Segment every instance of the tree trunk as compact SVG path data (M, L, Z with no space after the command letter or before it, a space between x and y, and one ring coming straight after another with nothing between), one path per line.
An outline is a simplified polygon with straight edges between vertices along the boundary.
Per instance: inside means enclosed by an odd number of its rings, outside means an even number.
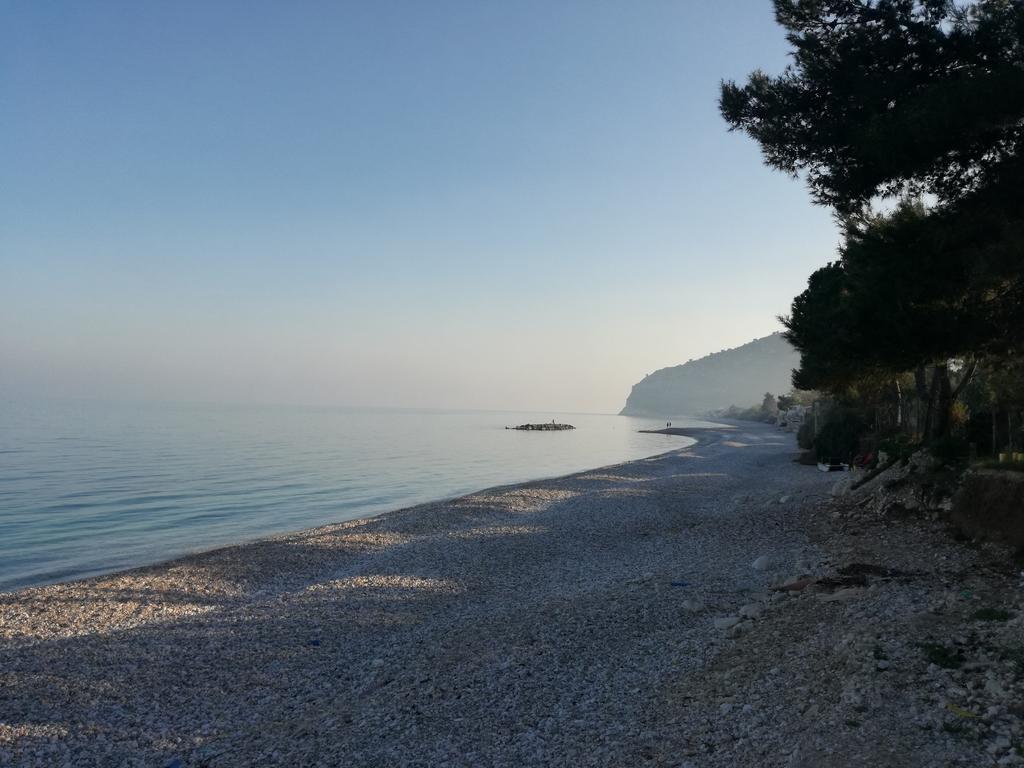
M914 428L922 441L927 439L930 422L930 391L927 383L926 370L924 366L919 366L915 371L914 375L916 398L916 414ZM925 416L922 423L922 407L924 408Z
M938 366L933 369L931 383L928 389L925 401L925 416L923 426L921 430L922 440L927 443L933 439L933 427L935 408L935 404L937 399L938 379Z
M948 363L936 364L933 369L931 385L928 391L927 408L923 437L928 442L949 436L952 430L952 410L954 403L970 382L977 368L977 363L973 361L966 365L960 382L955 389L952 387ZM919 369L915 375L919 396L923 388L923 369Z
M934 405L934 414L931 437L932 440L946 437L951 433L952 419L952 408L954 397L949 375L948 364L935 365L933 380L935 396Z
M950 382L948 364L943 363L933 366L931 383L927 395L927 407L922 435L926 443L948 436L951 426L951 412L953 401L953 391Z

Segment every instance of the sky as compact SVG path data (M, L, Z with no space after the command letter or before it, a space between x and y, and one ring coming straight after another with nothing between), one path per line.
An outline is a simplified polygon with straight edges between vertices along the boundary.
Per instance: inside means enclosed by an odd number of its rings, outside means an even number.
M813 206L802 183L764 167L756 143L727 129L716 108L720 80L743 79L755 68L777 72L787 63L785 42L767 0L526 1L232 2L0 2L0 167L0 396L597 412L616 412L644 374L772 333L811 271L834 258L838 232L828 210Z

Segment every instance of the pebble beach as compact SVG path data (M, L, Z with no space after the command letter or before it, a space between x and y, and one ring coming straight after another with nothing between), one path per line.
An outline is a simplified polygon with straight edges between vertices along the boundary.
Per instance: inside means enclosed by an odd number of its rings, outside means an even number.
M549 480L531 482L210 552L120 574L0 594L0 766L679 766L916 766L1015 764L1020 732L1020 677L995 651L978 650L980 686L957 680L919 654L917 635L988 636L984 649L1024 641L1020 618L961 630L974 603L958 607L949 574L1001 607L1021 597L1013 575L987 550L956 545L935 522L903 520L870 529L829 506L834 477L796 463L793 435L755 424L700 433L699 443L661 456ZM962 691L965 728L987 723L983 737L967 739L950 727L951 688ZM853 587L813 588L852 563L874 567Z

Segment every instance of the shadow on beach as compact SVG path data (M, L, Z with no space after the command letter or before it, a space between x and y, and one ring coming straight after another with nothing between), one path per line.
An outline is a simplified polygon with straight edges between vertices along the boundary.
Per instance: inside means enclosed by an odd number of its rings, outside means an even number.
M406 750L429 733L434 740L479 716L480 707L499 707L509 729L519 733L557 702L572 710L582 690L607 718L658 719L656 713L639 714L621 688L664 643L690 647L673 622L648 627L649 604L627 596L647 571L698 566L695 535L730 538L727 499L762 470L721 444L739 435L733 430L707 434L703 443L657 457L556 479L493 489L453 500L211 552L111 576L0 595L1 750L16 760L46 749L110 764L183 760L183 765L232 764L286 745L291 757L315 762L328 754L348 753L354 764L372 764L387 754L381 738ZM523 745L502 744L500 735L471 729L448 736L459 750L500 749L516 755ZM790 461L775 432L755 430L742 436L780 466ZM592 728L562 723L585 746ZM442 754L440 742L420 752Z

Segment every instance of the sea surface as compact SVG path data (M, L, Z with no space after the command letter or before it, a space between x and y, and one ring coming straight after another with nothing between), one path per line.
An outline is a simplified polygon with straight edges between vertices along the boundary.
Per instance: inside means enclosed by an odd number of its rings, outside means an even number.
M637 433L639 429L664 426L651 419L585 414L162 404L106 404L90 402L0 402L0 591L88 576L161 561L187 553L459 495L491 486L559 475L662 453L691 443L687 437ZM506 425L554 420L578 427L566 432L524 432L505 430ZM673 426L702 425L674 420Z

